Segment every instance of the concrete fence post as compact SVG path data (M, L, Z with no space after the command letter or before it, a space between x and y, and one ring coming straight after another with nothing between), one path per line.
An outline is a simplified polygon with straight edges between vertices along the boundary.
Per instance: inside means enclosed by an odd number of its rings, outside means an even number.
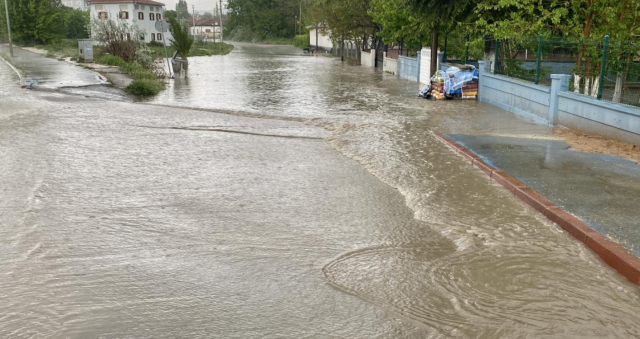
M482 96L484 95L483 84L483 78L485 73L489 68L490 70L491 61L481 60L478 61L479 64L478 71L478 84L479 82L478 89L478 101L484 101Z
M421 51L418 51L417 54L417 82L420 83L421 69L421 55L422 55Z
M569 82L571 78L571 75L555 74L550 75L552 81L550 91L550 97L549 114L548 121L551 126L558 126L558 112L559 92L568 91L569 89Z

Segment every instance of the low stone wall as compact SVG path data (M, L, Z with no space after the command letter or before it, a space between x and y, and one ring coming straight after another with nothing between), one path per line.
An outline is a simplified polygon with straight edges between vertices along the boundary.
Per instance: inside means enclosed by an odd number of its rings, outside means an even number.
M580 94L565 91L558 94L558 118L559 124L585 133L600 135L610 138L620 140L638 145L640 145L640 109L600 100Z
M481 61L479 71L480 72L479 93L478 100L484 102L500 107L505 110L537 121L543 123L547 123L549 115L550 99L550 88L503 76L491 74L483 67L487 64Z
M550 76L551 82L551 87L533 84L520 80L490 73L490 62L480 61L479 66L479 100L496 106L508 111L545 124L564 126L585 133L598 135L609 138L640 145L640 108L622 105L606 101L598 100L592 97L574 93L568 91L571 75L554 74Z

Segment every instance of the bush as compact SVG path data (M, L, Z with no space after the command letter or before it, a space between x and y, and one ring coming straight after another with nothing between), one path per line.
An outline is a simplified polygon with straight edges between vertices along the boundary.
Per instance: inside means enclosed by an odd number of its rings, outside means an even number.
M159 41L152 41L148 43L148 46L151 47L163 47L163 44Z
M110 65L111 66L125 67L128 65L127 64L122 58L108 54L105 54L96 59L96 62L100 64Z
M307 34L303 35L297 35L295 38L294 42L294 46L300 48L306 48L310 46L310 37L308 32Z
M186 60L189 55L189 53L194 42L194 38L191 36L188 25L186 23L182 23L174 19L170 19L170 31L172 36L169 40L180 58Z
M137 95L144 96L152 96L157 94L161 91L165 89L164 83L156 79L150 80L152 79L144 79L140 80L135 80L125 89L130 93Z

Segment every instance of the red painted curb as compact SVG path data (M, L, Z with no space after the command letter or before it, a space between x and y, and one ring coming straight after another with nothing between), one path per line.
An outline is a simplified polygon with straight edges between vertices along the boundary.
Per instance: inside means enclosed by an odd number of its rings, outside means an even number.
M640 258L630 253L620 245L608 240L602 235L592 229L583 222L554 204L536 191L528 187L507 173L485 163L482 159L462 145L443 135L434 133L435 137L454 150L460 155L471 161L474 166L481 170L492 179L509 191L522 201L535 209L557 224L564 230L578 240L582 242L595 253L607 264L636 285L640 286Z

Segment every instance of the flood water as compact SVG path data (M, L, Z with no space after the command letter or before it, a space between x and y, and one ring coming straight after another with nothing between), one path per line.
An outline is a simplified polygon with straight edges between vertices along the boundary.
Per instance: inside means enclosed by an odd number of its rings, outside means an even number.
M475 101L427 101L417 98L418 85L367 68L346 66L331 58L303 56L294 48L237 44L232 55L191 59L189 79L173 81L158 98L135 104L16 89L10 69L0 62L0 286L0 337L14 338L522 338L640 338L640 291L571 237L495 185L436 140L431 132L530 136L548 134L547 128Z

